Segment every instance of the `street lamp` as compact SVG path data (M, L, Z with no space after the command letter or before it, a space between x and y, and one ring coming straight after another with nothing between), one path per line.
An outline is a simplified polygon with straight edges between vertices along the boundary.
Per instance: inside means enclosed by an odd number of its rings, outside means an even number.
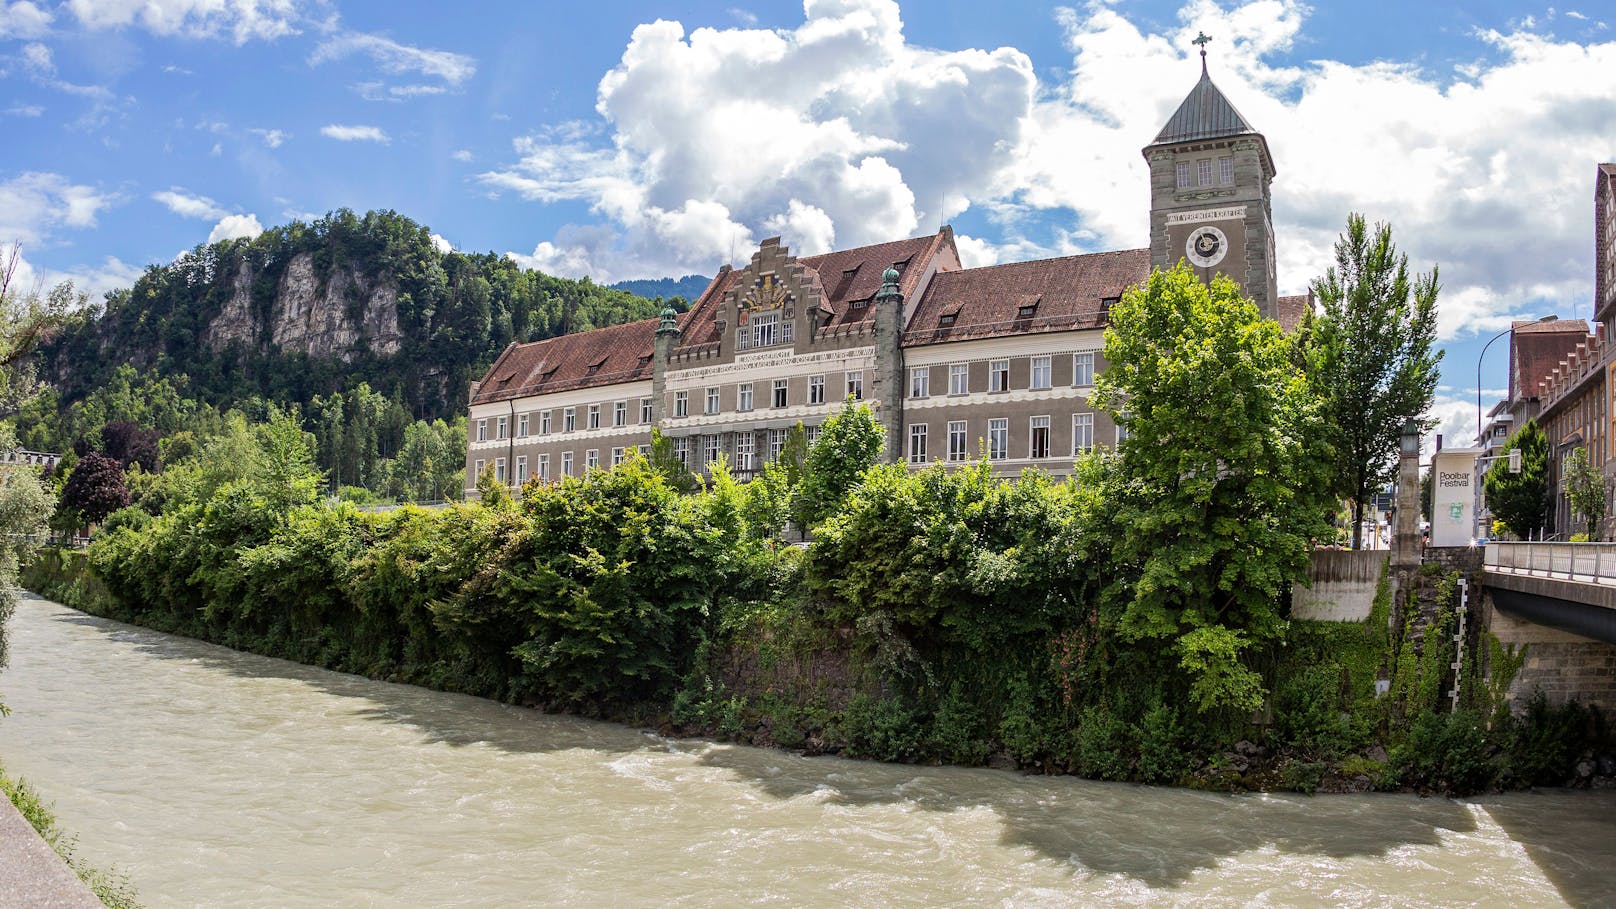
M1406 457L1417 456L1420 452L1420 427L1418 421L1409 418L1402 426L1399 439L1399 452L1401 456Z
M1477 425L1476 438L1478 447L1485 447L1482 438L1482 400L1481 375L1482 363L1486 353L1491 344L1504 336L1512 334L1514 330L1513 323L1510 328L1496 335L1485 344L1478 356L1476 397L1477 403ZM1539 323L1557 322L1558 316L1552 314L1541 317L1535 321Z

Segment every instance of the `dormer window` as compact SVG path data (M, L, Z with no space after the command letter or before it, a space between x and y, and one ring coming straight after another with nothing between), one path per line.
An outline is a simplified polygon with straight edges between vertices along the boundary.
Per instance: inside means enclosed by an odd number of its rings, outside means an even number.
M851 309L861 309L865 308L869 305L870 301L867 297L862 299L855 299L848 302Z
M1022 305L1018 308L1017 320L1026 320L1031 319L1036 311L1037 307L1036 303Z
M948 328L954 325L957 317L957 313L952 312L948 312L939 315L938 320L938 328Z
M608 357L602 356L600 359L590 364L587 370L586 375L592 376L598 373L605 363Z

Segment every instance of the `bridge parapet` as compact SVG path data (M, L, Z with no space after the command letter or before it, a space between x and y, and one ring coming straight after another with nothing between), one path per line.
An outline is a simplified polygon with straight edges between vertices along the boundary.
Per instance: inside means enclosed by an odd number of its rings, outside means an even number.
M1616 585L1616 543L1517 542L1513 543L1490 542L1485 546L1484 566L1487 571L1577 581L1587 583Z

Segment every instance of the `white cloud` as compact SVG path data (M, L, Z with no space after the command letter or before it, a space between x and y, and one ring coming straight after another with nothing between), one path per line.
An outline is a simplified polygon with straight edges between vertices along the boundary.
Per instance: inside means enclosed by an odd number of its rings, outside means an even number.
M358 54L370 58L382 71L392 75L411 74L440 79L450 87L458 87L476 73L476 60L470 56L448 51L425 49L399 43L379 35L359 33L347 33L322 42L308 60L312 66ZM442 86L422 85L395 86L388 94L396 98L425 94L437 94L445 90ZM377 87L375 83L361 83Z
M41 43L31 43L24 46L22 50L22 60L25 67L35 74L44 77L53 76L56 70L50 49Z
M269 40L297 33L296 25L302 18L301 4L296 0L67 0L65 7L84 25L91 28L118 28L137 26L160 35L183 35L195 37L213 37L227 32L238 46L254 39Z
M21 105L9 108L0 113L10 116L33 118L41 116L44 111L43 107L39 105Z
M204 220L216 220L224 217L230 213L211 198L189 193L177 186L168 190L152 194L152 199L162 204L171 211L183 217Z
M385 144L390 142L388 135L381 129L375 126L357 125L333 125L322 126L321 133L329 138L344 142L359 141L367 141Z
M96 226L96 215L115 200L115 196L103 193L90 186L72 183L62 175L46 172L27 172L0 183L0 242L20 241L25 247L39 243L59 227L84 228Z
M594 230L573 233L589 244L541 243L534 256L569 266L637 274L708 271L758 231L794 231L807 248L830 241L849 246L906 236L951 217L990 191L1024 129L1037 84L1030 60L1017 50L939 52L905 44L898 7L889 0L808 0L805 23L793 30L699 28L687 34L679 23L660 21L637 27L619 63L599 83L597 107L612 132L604 138L565 126L517 141L518 162L479 175L487 187L538 201L585 200L612 225L609 238ZM668 234L674 224L693 225L694 233Z
M430 235L430 241L434 247L441 253L447 253L455 251L453 245L442 236L434 233Z
M453 152L451 156L454 160L464 163L468 163L472 161L474 156L469 150L461 149Z
M250 128L248 132L259 137L265 145L272 149L280 147L290 135L279 129L272 129Z
M263 228L254 214L233 214L224 216L212 229L206 241L210 244L231 239L252 239L263 232Z
M48 31L53 18L52 14L29 0L22 0L9 4L0 0L0 39L34 39L44 36Z
M774 215L764 220L763 225L765 230L782 236L783 241L797 255L816 255L831 251L834 247L835 228L832 220L823 210L794 198L789 201L787 213Z

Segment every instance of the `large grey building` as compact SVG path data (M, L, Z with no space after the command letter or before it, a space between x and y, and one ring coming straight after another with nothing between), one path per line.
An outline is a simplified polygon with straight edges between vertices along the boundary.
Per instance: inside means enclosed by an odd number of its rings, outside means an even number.
M848 396L868 403L886 430L889 461L964 463L985 455L1005 474L1031 466L1064 475L1082 451L1116 442L1116 426L1089 403L1094 377L1105 368L1102 337L1112 303L1156 268L1186 260L1206 279L1225 273L1286 329L1298 322L1308 298L1277 296L1270 188L1276 172L1266 140L1234 108L1207 75L1204 64L1200 80L1143 153L1151 174L1150 247L962 269L951 231L813 256L796 256L776 238L765 240L742 268L723 267L687 313L508 347L471 392L467 493L485 468L512 486L534 477L551 480L615 464L648 445L653 426L674 441L675 451L696 472L722 455L743 479L779 453L789 429L801 422L812 436Z

